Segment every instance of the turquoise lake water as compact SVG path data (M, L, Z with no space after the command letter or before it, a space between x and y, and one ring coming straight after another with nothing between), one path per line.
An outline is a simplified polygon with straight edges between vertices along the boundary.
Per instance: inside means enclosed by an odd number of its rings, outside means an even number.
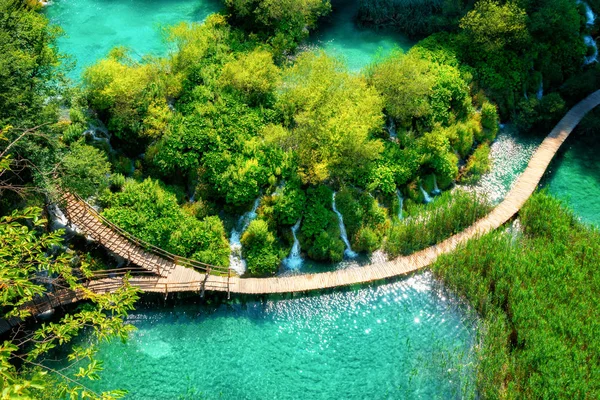
M209 14L219 11L223 4L216 0L55 0L46 9L46 13L52 22L61 26L65 34L58 42L59 49L70 56L76 63L76 67L71 74L72 79L78 79L83 69L106 56L111 49L117 46L125 46L132 50L132 54L140 58L144 55L162 55L167 51L161 35L161 27L172 25L184 21L203 21Z
M58 44L61 51L70 55L76 66L70 77L77 79L85 67L106 56L111 49L117 46L124 46L130 48L135 56L140 57L147 54L163 55L167 50L161 35L161 28L183 21L203 21L209 14L219 11L223 4L217 0L55 0L46 10L46 14L53 22L63 28L65 36L59 39ZM357 28L354 23L354 16L358 7L358 0L342 0L333 2L334 13L322 21L318 31L313 33L306 47L318 46L335 55L342 57L353 71L359 70L371 62L375 56L387 54L396 47L407 49L413 44L402 35Z
M567 140L551 164L543 182L543 186L547 187L552 194L561 199L573 209L583 222L593 224L600 227L600 156L600 142L597 137L578 135L575 131Z
M116 342L102 345L98 357L103 360L105 369L94 389L124 388L129 390L128 399L366 399L458 399L473 389L473 364L472 345L475 339L475 321L465 307L447 294L428 272L390 284L320 295L216 307L193 305L182 305L157 309L156 305L138 308L128 319L137 329L126 344Z

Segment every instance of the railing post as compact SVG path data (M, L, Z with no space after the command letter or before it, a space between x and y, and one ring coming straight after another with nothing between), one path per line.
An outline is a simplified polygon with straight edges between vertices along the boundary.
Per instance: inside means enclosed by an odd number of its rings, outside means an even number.
M231 268L228 268L227 286L227 299L230 300L230 282L231 272Z

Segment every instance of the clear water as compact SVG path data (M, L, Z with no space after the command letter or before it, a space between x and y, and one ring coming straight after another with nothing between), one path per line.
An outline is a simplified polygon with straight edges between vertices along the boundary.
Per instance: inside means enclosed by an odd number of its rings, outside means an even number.
M162 55L167 51L161 35L161 27L175 24L184 21L202 21L210 14L221 9L221 2L217 0L53 0L52 4L46 8L46 13L53 23L60 25L66 34L58 40L59 50L71 56L77 65L71 74L71 78L78 78L85 67L106 56L111 49L117 46L126 46L132 50L132 55L140 57L144 55Z
M332 0L332 14L320 21L318 30L312 34L308 44L320 47L330 54L342 57L351 71L358 71L370 64L378 57L384 57L396 48L406 51L416 43L396 32L359 28L355 23L355 18L359 4L359 0Z
M463 398L464 392L473 391L472 346L475 340L475 320L465 307L445 293L428 272L394 283L351 291L288 299L275 299L219 307L184 305L160 309L138 309L127 320L138 328L127 343L115 342L102 345L98 357L104 361L105 370L101 374L102 379L92 387L98 390L119 387L129 390L128 399L376 399L446 399Z
M582 221L600 226L600 156L600 141L592 136L578 135L574 132L563 145L564 150L559 151L549 168L543 183L553 195L563 200L572 208Z
M543 138L539 137L519 134L510 126L505 126L498 134L497 138L491 146L490 156L492 160L492 167L489 173L483 175L479 182L474 187L477 192L486 196L492 203L496 204L503 200L515 183L520 174L524 171L531 157Z

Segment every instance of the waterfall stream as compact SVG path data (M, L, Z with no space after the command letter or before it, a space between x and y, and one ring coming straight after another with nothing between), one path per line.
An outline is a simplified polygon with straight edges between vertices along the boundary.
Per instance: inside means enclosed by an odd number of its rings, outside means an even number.
M435 174L433 176L433 180L434 188L432 193L434 194L432 195L437 195L441 194L441 191L438 186L437 181Z
M584 36L584 41L587 47L592 47L594 50L593 54L585 57L585 59L584 64L587 65L597 61L598 53L598 49L596 41L589 35Z
M598 49L596 41L589 35L585 35L584 38L585 45L594 49L593 54L585 57L584 61L584 65L588 65L592 63L597 62L598 56ZM596 16L590 6L585 2L578 0L576 4L583 4L585 8L586 22L586 26L590 27L594 25Z
M586 12L586 24L589 25L593 25L595 22L595 15L589 4L580 0L578 0L576 4L583 4Z
M301 255L301 248L300 243L297 237L297 232L299 228L301 223L301 219L299 219L295 225L291 229L294 241L292 248L289 255L283 262L285 267L290 270L298 270L302 266L303 262Z
M540 81L540 84L537 93L537 99L540 100L542 99L544 92L543 81Z
M256 211L260 203L260 195L255 201L252 210L245 213L240 217L237 223L237 226L232 229L230 237L230 249L231 251L229 259L230 263L230 268L236 272L240 276L244 274L246 270L246 263L242 256L241 236L248 227L252 220L253 220L257 217Z
M403 218L403 198L401 193L399 189L397 189L396 192L399 204L398 215L399 220L402 220Z
M423 185L419 185L420 190L423 195L424 199L424 201L426 204L431 202L432 200L432 199L428 193L426 192L422 186Z
M346 247L344 254L349 258L355 258L358 254L352 250L347 235L344 223L342 214L337 210L335 200L336 192L333 192L332 207L333 211L337 214L339 221L340 236L344 243Z
M391 117L388 119L388 123L386 127L386 128L388 132L390 139L395 139L397 138L397 134L395 124L392 118Z

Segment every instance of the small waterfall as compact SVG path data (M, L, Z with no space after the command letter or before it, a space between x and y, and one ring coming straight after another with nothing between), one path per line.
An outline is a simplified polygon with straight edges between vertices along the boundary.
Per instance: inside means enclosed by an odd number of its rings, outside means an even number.
M399 204L398 216L399 220L402 220L403 218L403 198L401 193L399 189L397 189L396 192Z
M428 193L426 192L422 186L423 185L419 185L420 190L423 195L424 199L424 201L426 204L431 202L432 200L432 199Z
M537 99L540 100L542 99L544 93L543 82L544 81L540 81L540 84L536 96L537 94Z
M392 118L390 116L388 119L388 123L386 127L387 130L389 135L390 139L395 139L397 138L397 134L395 124Z
M584 36L584 41L587 47L593 47L594 51L593 55L587 56L585 57L584 64L587 65L597 61L598 53L598 49L596 41L589 35L585 35L587 36Z
M240 276L244 274L246 270L246 263L242 256L241 236L248 227L251 221L257 217L256 211L260 203L260 195L255 201L252 210L247 212L240 217L235 228L232 229L230 237L230 249L231 251L229 259L230 263L230 268L234 270Z
M576 4L583 4L585 9L586 17L586 24L589 26L594 24L595 22L595 15L589 4L580 0L578 0Z
M301 218L291 229L294 241L292 248L289 255L283 262L285 267L290 270L298 270L302 266L303 262L301 255L301 248L300 243L297 237L297 232L299 228L301 223Z
M50 204L47 208L49 219L50 224L49 225L51 230L54 231L59 229L63 229L67 230L68 220L60 208L55 204Z
M337 210L335 200L336 192L333 193L332 207L333 211L337 214L339 221L340 236L344 243L346 247L344 254L349 258L355 258L358 254L352 250L347 235L344 223L342 214Z
M114 150L110 142L110 134L103 129L98 127L93 126L84 132L83 133L84 137L89 137L92 141L104 144L109 153L113 153Z
M441 194L441 191L438 186L437 181L435 174L433 176L433 180L434 188L432 193L434 194L432 195L437 195Z

